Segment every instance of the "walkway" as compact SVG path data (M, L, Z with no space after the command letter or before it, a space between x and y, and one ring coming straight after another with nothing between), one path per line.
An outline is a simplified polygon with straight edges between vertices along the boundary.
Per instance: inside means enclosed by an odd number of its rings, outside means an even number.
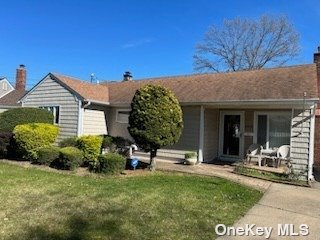
M265 227L272 228L271 237L268 239L287 239L320 240L320 190L312 188L298 187L289 185L273 183L258 203L254 207L249 210L247 214L234 225L236 227L245 227L246 224L254 224L258 227ZM309 232L308 236L279 236L278 232L280 228L277 224L283 224L282 227L286 224L294 224L292 229L295 233L299 233L301 224L306 224L309 228ZM266 235L260 236L252 236L223 237L217 238L220 240L247 239L251 240L262 239L266 239Z
M320 240L320 191L318 187L314 188L300 187L290 185L273 183L258 179L237 175L232 172L234 167L227 165L221 165L203 164L195 166L189 166L178 163L174 163L171 161L165 161L157 160L157 169L169 171L175 171L203 175L214 176L223 178L249 186L250 186L265 192L264 196L254 207L249 210L247 214L236 223L233 227L244 227L248 224L256 224L252 229L254 234L257 227L266 227L272 229L269 239L305 239ZM281 224L284 230L287 224L292 224L287 226L288 231L291 226L292 234L299 233L301 224L307 224L309 233L307 236L279 236L278 231L281 227L277 224ZM259 236L250 234L249 236L225 236L217 238L220 240L247 239L251 240L262 239L266 239L266 235Z
M263 180L248 177L239 175L233 173L234 167L232 166L226 165L202 164L194 166L189 165L185 165L181 163L177 162L169 161L157 160L157 169L161 170L170 171L176 171L180 172L196 174L200 175L213 176L220 177L226 179L249 186L264 192L268 189L271 184L271 182Z

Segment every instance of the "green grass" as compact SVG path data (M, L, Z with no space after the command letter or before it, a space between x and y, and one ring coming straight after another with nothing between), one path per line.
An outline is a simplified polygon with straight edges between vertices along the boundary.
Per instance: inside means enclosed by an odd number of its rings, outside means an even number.
M0 239L90 239L211 239L215 239L214 226L219 223L231 225L244 214L262 196L261 192L222 179L160 172L143 176L94 177L90 176L83 177L70 174L62 174L31 168L24 168L0 162Z

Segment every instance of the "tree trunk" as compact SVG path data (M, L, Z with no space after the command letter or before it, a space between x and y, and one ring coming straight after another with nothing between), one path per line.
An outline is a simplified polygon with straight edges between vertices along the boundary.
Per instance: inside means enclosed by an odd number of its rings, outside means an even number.
M150 154L150 162L149 167L150 171L154 171L156 168L156 160L155 158L157 153L157 149L151 149Z

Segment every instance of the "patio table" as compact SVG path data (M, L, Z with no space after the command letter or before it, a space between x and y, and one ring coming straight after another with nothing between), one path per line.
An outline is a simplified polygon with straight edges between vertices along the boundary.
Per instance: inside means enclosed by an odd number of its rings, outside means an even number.
M276 156L277 152L277 148L272 148L274 149L261 149L260 154L259 158L258 156L258 162L260 168L261 166L262 159L266 159L267 158L272 159Z

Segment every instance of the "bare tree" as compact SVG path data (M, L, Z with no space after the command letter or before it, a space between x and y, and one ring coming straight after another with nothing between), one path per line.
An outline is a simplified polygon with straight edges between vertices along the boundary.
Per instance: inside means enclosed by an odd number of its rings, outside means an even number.
M253 20L237 18L232 20L225 20L223 26L220 28L216 26L211 26L205 36L203 42L196 45L196 52L194 56L194 70L199 72L208 71L233 71L259 69L264 67L281 66L299 54L299 35L292 25L285 16L273 17L267 15L263 15L257 20Z

